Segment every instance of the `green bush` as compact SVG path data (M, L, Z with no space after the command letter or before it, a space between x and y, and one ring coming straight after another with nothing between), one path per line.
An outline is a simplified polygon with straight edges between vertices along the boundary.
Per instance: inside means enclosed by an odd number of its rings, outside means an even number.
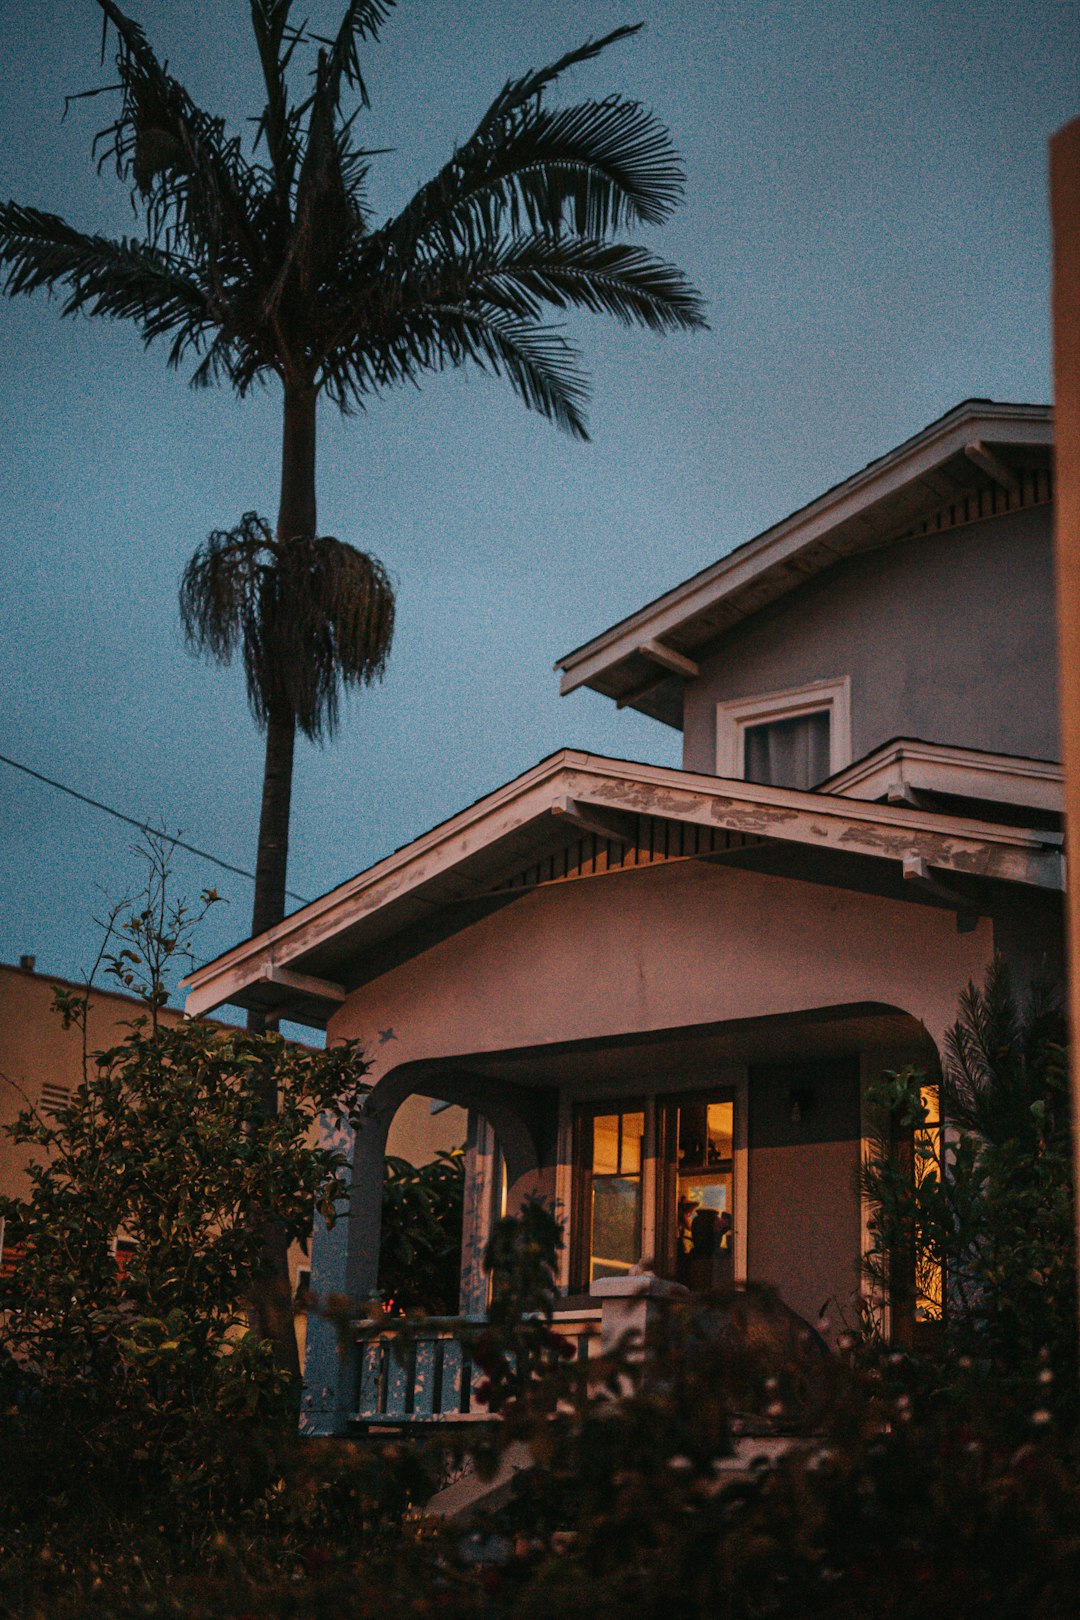
M991 968L983 989L970 984L962 999L960 1017L948 1034L940 1080L941 1111L947 1127L940 1155L929 1149L923 1088L932 1077L909 1069L890 1076L871 1094L879 1112L878 1147L865 1173L865 1188L872 1204L869 1274L880 1296L891 1290L895 1322L914 1306L911 1292L921 1267L942 1277L942 1307L930 1306L931 1321L915 1330L907 1375L942 1393L978 1385L1016 1437L1024 1432L1034 1410L1046 1410L1069 1432L1077 1418L1077 1307L1068 1070L1064 1021L1059 1002L1040 986L1021 1005L1000 958Z

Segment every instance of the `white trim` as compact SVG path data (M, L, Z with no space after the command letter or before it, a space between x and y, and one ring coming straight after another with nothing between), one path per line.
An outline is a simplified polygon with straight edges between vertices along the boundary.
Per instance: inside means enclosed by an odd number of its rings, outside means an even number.
M830 794L866 801L885 800L902 803L905 790L912 789L1059 813L1064 813L1063 767L1058 763L906 739L896 739L845 769L821 786Z
M302 972L328 943L348 931L361 960L369 929L377 941L432 908L478 892L469 872L474 858L482 862L481 892L491 889L492 847L534 827L565 796L599 810L641 813L896 861L914 852L934 867L1054 889L1064 888L1061 835L905 807L870 803L830 794L772 787L564 750L256 937L238 944L180 981L187 994L186 1017L196 1017L261 983L272 968L296 963Z
M732 779L745 779L744 739L746 727L823 712L829 714L830 777L843 769L851 762L851 679L847 675L778 691L722 701L717 704L717 775Z

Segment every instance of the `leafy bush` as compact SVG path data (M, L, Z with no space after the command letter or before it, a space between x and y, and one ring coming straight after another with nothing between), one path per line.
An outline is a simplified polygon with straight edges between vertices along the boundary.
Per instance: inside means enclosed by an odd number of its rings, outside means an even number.
M0 1201L8 1232L17 1232L22 1258L0 1281L0 1363L6 1417L0 1445L6 1525L37 1536L84 1514L98 1524L141 1507L198 1536L217 1515L243 1513L277 1477L276 1434L291 1425L296 1393L265 1341L248 1329L252 1298L275 1269L265 1234L270 1221L287 1241L307 1242L315 1206L332 1221L345 1194L343 1154L311 1143L319 1114L356 1115L366 1066L351 1044L316 1051L202 1022L167 1025L159 1018L169 967L214 896L209 890L195 911L169 898L166 851L150 848L147 887L128 916L113 908L100 958L115 979L141 996L145 1010L119 1045L84 1057L82 1081L62 1107L23 1110L7 1134L30 1157L28 1196ZM62 990L57 997L59 1015L84 1033L90 994Z
M984 988L968 985L957 1024L948 1033L940 1082L941 1112L947 1126L939 1155L927 1147L926 1075L910 1069L890 1076L872 1094L879 1111L878 1147L864 1178L872 1206L869 1272L880 1294L891 1289L895 1317L912 1308L911 1287L919 1266L935 1269L944 1281L940 1320L912 1346L912 1370L942 1391L981 1381L986 1395L1022 1434L1033 1410L1048 1410L1069 1430L1077 1415L1077 1312L1068 1073L1063 1014L1055 998L1038 986L1021 1006L1000 958L991 968Z
M395 1312L423 1311L430 1315L453 1315L458 1310L465 1173L463 1151L439 1152L431 1163L418 1167L397 1156L387 1156L383 1191L379 1286L388 1310Z

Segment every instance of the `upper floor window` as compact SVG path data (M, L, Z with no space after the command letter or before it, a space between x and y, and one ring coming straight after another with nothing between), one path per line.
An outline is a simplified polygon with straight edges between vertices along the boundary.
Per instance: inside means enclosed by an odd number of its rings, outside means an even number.
M850 679L844 676L835 680L816 682L800 688L722 702L718 705L717 772L722 776L776 786L810 789L851 762L850 715Z

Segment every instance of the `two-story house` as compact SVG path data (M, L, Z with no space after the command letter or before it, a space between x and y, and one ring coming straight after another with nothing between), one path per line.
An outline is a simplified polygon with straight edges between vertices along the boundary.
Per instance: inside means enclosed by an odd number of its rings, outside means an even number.
M886 1068L933 1061L963 989L1001 951L1021 978L1061 963L1063 874L1051 529L1052 433L1049 408L970 400L824 495L560 660L564 693L585 685L684 733L681 770L563 750L255 939L242 943L190 977L189 1012L228 1002L263 1007L369 1044L375 1081L356 1143L350 1216L317 1237L314 1286L364 1300L376 1286L384 1135L401 1101L418 1091L471 1109L470 1193L462 1271L462 1311L484 1309L480 1256L492 1216L535 1192L554 1202L567 1228L561 1275L567 1322L587 1321L610 1282L646 1270L693 1288L728 1278L769 1280L803 1317L835 1325L854 1308L866 1227L857 1178L867 1132L864 1088ZM329 1327L309 1353L308 1424L338 1431L374 1397L375 1362L341 1357ZM403 1402L414 1415L442 1411L460 1394L459 1369L446 1349Z

